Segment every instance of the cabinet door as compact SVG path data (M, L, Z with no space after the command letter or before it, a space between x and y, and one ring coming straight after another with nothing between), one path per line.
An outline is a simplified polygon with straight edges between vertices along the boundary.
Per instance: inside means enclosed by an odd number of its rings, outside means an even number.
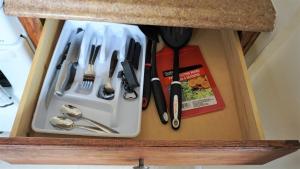
M107 139L67 138L23 137L17 137L13 138L6 138L0 139L0 160L15 164L82 164L94 165L99 164L122 165L133 165L138 163L138 159L144 159L146 165L206 165L211 164L216 165L263 164L293 152L300 148L299 141L153 141L149 140L145 141L128 139Z

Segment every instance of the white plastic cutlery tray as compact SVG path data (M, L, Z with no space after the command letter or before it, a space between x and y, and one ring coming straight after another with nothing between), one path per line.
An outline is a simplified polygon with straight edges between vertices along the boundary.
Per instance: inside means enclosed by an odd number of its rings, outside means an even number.
M65 22L52 57L40 94L32 122L32 128L35 132L74 135L113 137L134 137L138 135L140 131L141 116L142 108L142 94L144 79L143 80L146 46L146 40L144 35L137 26L130 25L100 22L80 21L72 21L70 20ZM57 64L70 37L78 28L82 28L84 31L82 42L80 48L80 52L76 74L70 89L65 91L63 96L58 96L55 92L50 93L50 100L46 107L46 98L55 74ZM48 121L53 117L61 114L60 110L63 104L70 104L80 109L84 117L90 118L107 126L119 132L119 134L107 133L99 134L81 129L76 128L69 130L58 129L52 126ZM125 100L123 97L124 90L121 79L117 77L119 72L123 69L121 64L124 60L126 56L129 44L131 38L140 43L141 47L141 51L138 70L135 70L136 76L140 86L135 89L138 95L137 99L133 100ZM98 56L95 61L94 67L95 71L95 79L92 88L89 90L82 89L82 83L84 74L88 63L90 42L94 37L101 46ZM114 50L118 50L118 62L111 81L112 85L115 90L115 97L111 100L105 100L97 96L100 86L105 84L108 78L111 57ZM90 124L80 120L74 122L81 125L90 125Z

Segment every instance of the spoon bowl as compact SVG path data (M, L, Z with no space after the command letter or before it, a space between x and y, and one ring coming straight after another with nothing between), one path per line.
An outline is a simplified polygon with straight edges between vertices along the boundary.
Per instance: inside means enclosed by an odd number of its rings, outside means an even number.
M105 125L88 118L84 117L82 113L77 107L68 104L64 104L61 109L61 113L66 117L69 117L75 120L79 120L81 119L86 121L94 126L107 133L111 133L118 134L119 132L110 128L110 127L105 126Z
M75 124L74 121L73 121L70 119L68 119L64 117L59 116L55 116L51 118L49 122L50 122L51 125L58 128L67 130L71 130L75 128Z
M100 134L104 134L106 132L104 132L98 128L93 127L89 126L80 125L74 124L76 123L72 120L63 116L55 116L51 118L50 121L49 121L52 126L59 129L67 130L71 130L75 128L78 128L86 130Z

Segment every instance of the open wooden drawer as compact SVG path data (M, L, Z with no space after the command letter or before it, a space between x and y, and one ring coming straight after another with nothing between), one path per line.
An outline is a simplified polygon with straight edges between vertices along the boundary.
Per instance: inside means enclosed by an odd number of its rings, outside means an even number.
M143 112L141 132L138 137L131 139L95 138L42 134L36 133L31 130L31 121L45 74L64 21L47 19L43 31L33 62L30 73L10 138L0 138L0 159L11 163L50 164L103 164L132 165L137 163L139 159L143 159L147 165L170 165L238 164L263 164L270 161L295 151L300 148L299 141L265 141L252 89L248 77L244 58L238 38L234 31L223 31L200 29L195 29L191 43L199 45L224 100L226 106L224 110L203 115L183 120L180 131L173 131L169 125L162 125L159 120L153 100L151 102L147 110Z

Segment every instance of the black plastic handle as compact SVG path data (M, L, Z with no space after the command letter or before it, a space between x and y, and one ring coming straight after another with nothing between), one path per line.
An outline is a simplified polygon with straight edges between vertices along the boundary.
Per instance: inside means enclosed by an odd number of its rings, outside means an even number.
M112 55L111 58L110 65L109 74L109 78L113 78L112 77L115 71L118 61L118 51L116 50L114 50Z
M165 124L169 121L168 120L167 108L163 91L162 90L161 84L159 80L154 78L151 83L152 89L152 91L154 98L157 110L159 117L162 123Z
M137 70L138 70L139 62L141 51L141 46L139 42L136 42L135 45L134 55L132 63L134 68Z
M149 38L147 41L146 54L145 65L144 78L143 95L142 109L144 110L147 109L148 106L150 101L151 93L151 71L152 67L151 62L151 58L152 42Z
M148 106L150 101L151 91L151 67L146 65L144 74L144 79L143 98L142 107L144 111Z
M163 124L166 124L168 121L169 120L167 112L167 108L164 94L162 88L161 83L159 79L157 74L156 63L156 49L157 45L156 41L152 41L151 60L151 66L152 64L151 73L151 83L152 91L154 98L158 114L160 119Z
M173 129L179 129L180 127L181 122L182 102L182 89L181 85L179 81L179 49L174 49L173 71L173 80L171 84L170 101L170 109L171 125Z
M91 48L89 59L89 64L92 64L92 62L95 51L96 46L94 45L92 45Z

